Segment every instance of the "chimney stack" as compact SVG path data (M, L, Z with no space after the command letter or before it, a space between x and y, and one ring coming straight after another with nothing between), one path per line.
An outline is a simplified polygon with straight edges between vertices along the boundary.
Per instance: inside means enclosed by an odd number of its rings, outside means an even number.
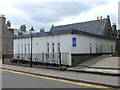
M6 25L6 20L5 15L0 14L0 20L2 27L5 27Z
M52 29L54 26L55 25L52 25Z
M9 27L11 27L11 25L10 21L7 21L7 22L6 26Z
M116 23L113 23L112 27L113 37L115 37L116 39L117 35L117 27Z
M44 28L40 28L40 32L45 32Z
M5 15L1 14L0 13L0 17L5 17Z
M26 25L24 23L23 26L22 24L20 28L21 30L22 31L26 32Z

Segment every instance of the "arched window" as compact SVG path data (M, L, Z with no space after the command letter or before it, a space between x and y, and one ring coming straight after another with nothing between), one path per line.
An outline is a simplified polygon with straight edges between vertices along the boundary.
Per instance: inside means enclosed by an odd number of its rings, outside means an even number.
M28 53L30 53L30 44L28 44Z
M92 53L92 49L91 44L90 42L90 53Z
M21 46L21 54L23 54L23 43Z
M18 55L20 52L20 43L18 46Z
M52 49L53 59L54 57L54 43L52 43Z
M26 53L26 43L24 49L25 47L24 51L25 49L25 55Z
M49 53L49 43L47 43L47 53Z
M60 43L58 43L58 53L60 53Z
M97 52L97 43L96 45L96 54Z
M52 53L54 53L54 43L52 43Z

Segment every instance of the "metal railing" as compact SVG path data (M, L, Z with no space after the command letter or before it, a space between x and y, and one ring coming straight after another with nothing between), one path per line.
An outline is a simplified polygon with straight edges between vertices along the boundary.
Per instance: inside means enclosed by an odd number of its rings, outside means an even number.
M30 65L31 62L33 65L37 65L46 66L44 65L48 66L52 65L61 67L63 65L67 65L68 66L69 57L69 53L53 53L55 54L51 53L38 53L34 54L33 52L32 57L32 63L31 60L31 54L29 53L25 53L21 54L17 53L18 54L8 53L3 53L3 64L9 63L7 64L11 63L24 64Z

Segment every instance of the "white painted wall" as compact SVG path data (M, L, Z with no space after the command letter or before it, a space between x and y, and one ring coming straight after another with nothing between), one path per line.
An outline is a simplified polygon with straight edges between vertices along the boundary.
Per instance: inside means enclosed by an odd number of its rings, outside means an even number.
M99 53L102 45L102 53L111 53L111 46L113 46L113 52L115 52L115 41L113 40L111 40L99 38L89 36L81 35L73 34L72 33L71 38L74 37L76 37L76 42L77 40L76 45L77 43L76 47L72 47L71 50L71 53L90 53L90 43L91 43L91 47L92 51L91 50L92 53L96 53L96 46L97 48L97 53ZM70 45L72 46L72 44Z
M53 52L58 53L58 43L60 43L60 52L63 53L68 53L66 61L63 61L63 63L65 63L67 65L71 65L71 58L70 60L71 56L71 51L70 53L71 49L70 47L71 45L71 41L70 43L71 39L71 35L69 34L65 34L67 35L56 35L52 36L38 37L33 37L32 41L32 53L36 54L43 53L47 53L47 43L49 43L49 53L52 53L52 43L54 43L54 49L55 51ZM29 48L28 45L29 43L31 48L31 40L30 38L22 38L20 39L15 39L14 42L14 53L25 54L25 43L26 45L27 51L26 53L30 53L29 51L31 51L31 49L29 50L27 49Z
M61 47L60 50L62 53L66 53L70 52L70 45L71 45L69 41L72 40L70 38L72 37L68 34L66 35L57 35L53 36L41 37L34 37L33 40L33 53L43 53L41 52L47 53L47 43L49 43L49 47L50 51L49 49L50 53L52 53L52 43L54 43L55 47L54 45L55 51L55 53L58 53L58 46L57 46L59 42ZM66 42L67 40L67 44Z
M90 44L91 42L92 53L96 53L96 47L97 45L97 50L100 51L99 48L100 46L100 49L102 44L102 53L111 53L111 47L113 44L113 52L115 52L115 42L112 40L98 38L84 35L72 34L64 34L62 35L55 35L51 36L37 37L33 37L33 44L32 42L33 46L32 49L34 54L45 53L47 53L47 43L49 43L49 53L52 53L52 44L53 42L55 46L54 47L55 53L58 53L58 43L60 43L60 52L63 53L68 53L68 55L67 59L64 59L63 63L66 65L71 65L71 53L78 53L78 54L82 53L86 53L86 54L90 53ZM20 39L15 39L14 42L14 53L16 53L17 55L17 53L21 54L30 53L31 49L30 50L31 44L31 38L22 38ZM72 38L75 37L76 37L77 42L75 43L77 44L76 47L73 47L72 44ZM25 43L26 45L26 53L25 50ZM27 46L30 44L30 47Z

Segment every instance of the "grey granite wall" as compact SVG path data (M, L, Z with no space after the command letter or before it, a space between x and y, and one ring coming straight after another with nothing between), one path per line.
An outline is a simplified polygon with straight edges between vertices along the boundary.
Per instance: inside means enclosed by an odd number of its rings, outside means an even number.
M7 37L13 36L11 35L14 35L14 30L12 29L8 29L6 25L6 18L4 16L0 15L0 58L2 58L2 52L10 52L11 53L13 49L13 40Z

